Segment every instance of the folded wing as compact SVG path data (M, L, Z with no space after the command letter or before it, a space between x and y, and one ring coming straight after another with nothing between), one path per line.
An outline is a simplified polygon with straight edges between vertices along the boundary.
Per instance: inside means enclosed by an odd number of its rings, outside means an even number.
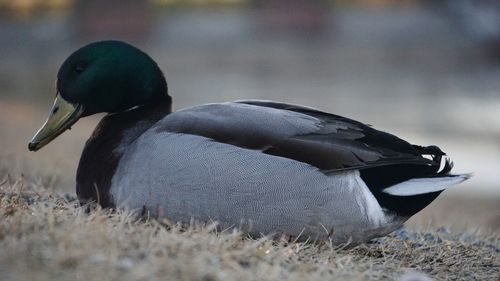
M393 135L376 130L360 122L310 108L282 103L263 101L241 101L237 102L203 105L175 112L163 120L160 128L172 132L198 135L247 149L260 150L264 153L277 156L284 157L309 164L328 174L343 170L360 169L399 164L406 164L439 167L440 163L440 156L445 154L438 149L428 150L422 147L415 146ZM425 154L431 155L431 159L421 156Z

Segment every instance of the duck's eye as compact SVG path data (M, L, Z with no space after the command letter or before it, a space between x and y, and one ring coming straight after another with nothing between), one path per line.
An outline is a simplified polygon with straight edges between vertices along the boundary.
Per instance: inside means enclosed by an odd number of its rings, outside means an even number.
M80 73L82 73L85 69L84 65L76 65L75 68L75 72Z

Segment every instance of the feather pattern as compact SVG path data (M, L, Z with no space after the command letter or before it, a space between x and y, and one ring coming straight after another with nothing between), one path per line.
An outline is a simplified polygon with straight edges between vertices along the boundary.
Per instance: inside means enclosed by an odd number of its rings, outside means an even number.
M219 221L223 228L235 226L254 235L276 233L284 233L296 236L301 234L304 238L323 239L329 236L336 241L347 241L350 237L358 241L363 241L369 233L378 233L392 230L400 225L400 222L391 220L383 211L360 177L358 171L345 171L332 176L326 175L310 165L286 158L265 154L255 150L250 150L219 142L200 136L153 130L149 130L134 143L122 157L112 181L110 192L117 207L139 210L147 209L154 216L165 216L175 221L189 222L192 218L202 221ZM159 124L152 129L161 128Z
M390 134L375 130L368 126L353 120L309 108L281 103L258 101L242 101L238 102L202 105L178 111L161 120L158 129L172 132L199 135L218 141L250 149L259 149L264 153L296 160L316 167L324 173L330 173L342 170L362 169L371 167L397 164L440 165L434 161L424 158L408 143Z

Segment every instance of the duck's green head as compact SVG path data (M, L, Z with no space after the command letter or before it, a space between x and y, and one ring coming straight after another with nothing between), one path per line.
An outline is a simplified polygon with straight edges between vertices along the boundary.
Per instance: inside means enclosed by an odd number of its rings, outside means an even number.
M66 59L58 71L56 84L57 93L53 107L47 120L40 130L35 135L29 145L29 150L38 150L62 133L82 117L102 112L115 113L127 110L136 106L162 102L170 106L171 98L168 94L166 81L157 64L146 54L140 50L126 43L118 41L102 41L89 44L77 50Z

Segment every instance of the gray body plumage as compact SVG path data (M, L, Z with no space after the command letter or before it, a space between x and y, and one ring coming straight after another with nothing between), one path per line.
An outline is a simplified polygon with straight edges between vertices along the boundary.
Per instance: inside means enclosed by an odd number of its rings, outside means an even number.
M202 130L215 130L219 133L247 135L251 139L267 138L270 143L275 139L310 133L321 129L321 120L301 113L237 103L225 103L200 106L186 109L168 115L144 133L124 151L112 181L110 193L117 207L139 210L146 209L155 215L167 217L175 221L188 222L192 219L219 222L223 228L235 226L254 235L280 233L314 239L330 236L334 241L345 241L350 238L356 241L364 241L374 236L383 235L400 226L401 221L385 213L360 177L357 169L326 173L309 164L283 157L262 153L260 146L250 149L204 137ZM202 135L197 135L181 132L185 130L195 130Z

